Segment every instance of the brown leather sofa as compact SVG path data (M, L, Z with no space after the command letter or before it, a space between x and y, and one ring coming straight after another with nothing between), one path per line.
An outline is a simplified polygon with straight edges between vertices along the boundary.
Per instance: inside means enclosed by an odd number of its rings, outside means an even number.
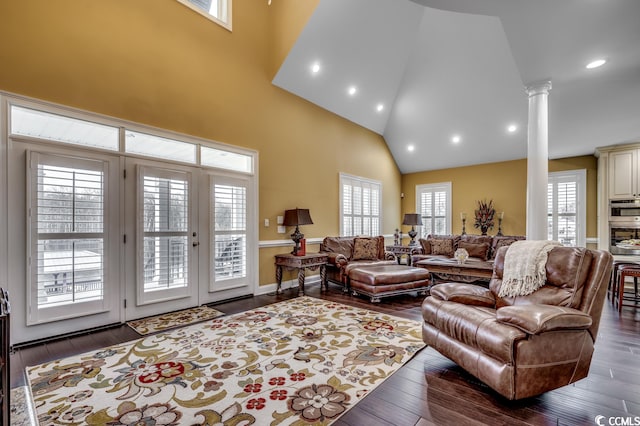
M468 262L473 263L479 267L490 271L493 267L493 261L498 250L502 247L508 246L516 241L525 239L525 236L500 236L478 235L467 234L463 235L437 235L433 234L424 239L419 239L420 246L423 252L419 254L412 254L412 264L419 267L419 261L426 260L453 259L455 251L459 248L464 248L469 254ZM444 274L434 273L434 282L452 280L458 282L472 282L479 281L477 277L466 276L463 274Z
M333 282L344 286L344 291L348 291L348 274L349 270L358 266L373 265L397 264L396 257L393 253L385 251L384 236L377 236L373 237L365 236L358 236L356 237L325 237L321 243L319 251L328 254L327 275L327 279Z
M604 251L567 247L555 247L549 253L546 265L546 284L530 295L502 298L498 296L502 281L506 248L499 249L495 259L493 277L488 288L460 283L445 283L434 285L422 306L423 320L423 341L507 398L513 400L529 397L572 383L587 376L593 351L613 261L611 254Z

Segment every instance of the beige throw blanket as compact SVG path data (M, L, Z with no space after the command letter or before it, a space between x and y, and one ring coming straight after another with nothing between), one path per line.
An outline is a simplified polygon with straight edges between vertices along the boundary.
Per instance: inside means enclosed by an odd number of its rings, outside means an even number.
M524 296L532 293L544 285L546 281L546 272L545 270L548 254L554 247L562 245L556 241L538 241L524 240L512 243L507 250L504 261L503 281L498 295L501 297L507 297Z

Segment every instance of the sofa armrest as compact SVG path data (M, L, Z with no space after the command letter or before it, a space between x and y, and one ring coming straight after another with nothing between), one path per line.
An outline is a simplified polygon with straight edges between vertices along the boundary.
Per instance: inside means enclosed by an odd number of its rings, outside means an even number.
M348 260L346 256L340 253L336 253L330 252L331 253L327 253L328 257L328 263L335 266L340 268L348 263Z
M488 289L480 286L460 283L441 283L433 286L430 290L430 295L445 301L449 301L468 305L489 307L494 308L496 301L492 292Z
M539 334L543 332L558 330L581 329L588 329L592 323L592 319L590 315L576 309L552 305L532 304L530 305L516 305L499 308L496 313L496 321L514 326L530 334Z

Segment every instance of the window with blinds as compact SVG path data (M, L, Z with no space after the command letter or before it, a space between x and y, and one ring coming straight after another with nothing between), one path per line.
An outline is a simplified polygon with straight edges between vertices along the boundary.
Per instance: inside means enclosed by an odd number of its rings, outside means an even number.
M37 296L37 308L41 309L104 299L104 271L105 167L104 162L35 153L30 154L31 191L31 202L30 215L32 239L30 265L35 265L30 274Z
M241 278L245 278L247 273L247 189L246 182L239 179L217 177L215 183L211 185L212 191L212 197L211 214L213 234L213 281L218 282ZM219 288L215 286L214 290Z
M144 167L140 167L140 175L139 179L142 189L139 193L139 206L142 210L142 264L142 274L144 293L187 287L189 282L189 177L187 173Z
M559 241L566 246L585 246L585 238L586 208L585 204L586 180L586 170L575 170L563 172L549 173L548 180L548 239Z
M420 185L416 187L416 200L417 204L416 209L421 216L423 224L419 230L419 238L425 238L431 234L449 234L451 226L451 183L442 183L436 184Z
M341 235L345 236L366 235L376 236L381 234L381 196L382 186L380 182L344 174L340 174L341 198L340 196L341 208Z
M230 30L231 30L231 20L232 0L177 0L180 2L220 25Z

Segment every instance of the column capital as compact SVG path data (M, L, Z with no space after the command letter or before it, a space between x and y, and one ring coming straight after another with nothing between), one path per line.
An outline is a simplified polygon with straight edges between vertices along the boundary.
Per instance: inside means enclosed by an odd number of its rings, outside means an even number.
M525 86L525 90L528 96L531 97L536 95L543 94L548 95L552 87L551 80L542 80L535 82L531 83Z

